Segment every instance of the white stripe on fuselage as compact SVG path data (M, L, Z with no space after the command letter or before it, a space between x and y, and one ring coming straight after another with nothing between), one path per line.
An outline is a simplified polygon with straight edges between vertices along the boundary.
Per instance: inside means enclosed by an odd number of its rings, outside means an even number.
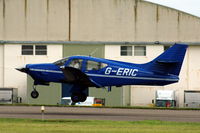
M94 77L101 77L116 78L130 79L134 79L149 80L154 80L163 81L161 80L166 81L178 81L178 79L174 79L164 78L157 78L143 77L138 77L124 76L110 75L95 74L84 73L86 74L86 75ZM64 73L61 71L50 70L42 69L34 69L32 68L28 70L32 71L43 72L58 73Z
M29 70L31 71L44 72L57 73L64 73L61 71L50 70L42 69L38 69L30 68Z
M136 77L122 76L111 75L107 75L93 74L87 74L88 76L99 77L103 77L118 78L130 79L134 79L149 80L156 80L163 81L161 80L166 81L178 81L178 79L174 79L164 78L157 78L143 77Z

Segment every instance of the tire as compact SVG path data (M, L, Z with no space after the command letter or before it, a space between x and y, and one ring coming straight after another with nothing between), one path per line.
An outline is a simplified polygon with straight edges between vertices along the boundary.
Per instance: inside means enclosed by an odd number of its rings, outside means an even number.
M31 97L35 99L38 98L39 94L38 91L35 90L31 92Z
M80 93L73 93L71 97L72 102L76 103L79 102L80 102L80 97L81 97Z
M84 102L87 98L87 96L83 93L82 93L80 98L80 102Z
M84 102L87 98L87 96L83 93L73 93L71 97L72 102L76 103L79 102Z

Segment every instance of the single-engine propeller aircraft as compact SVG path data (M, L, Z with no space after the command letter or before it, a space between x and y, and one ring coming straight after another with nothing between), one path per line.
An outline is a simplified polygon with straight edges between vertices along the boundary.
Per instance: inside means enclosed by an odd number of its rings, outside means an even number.
M29 75L34 79L33 90L31 94L32 98L36 98L40 95L36 89L36 85L49 85L50 82L63 83L67 83L73 85L71 99L74 102L84 102L88 96L83 92L90 87L94 87L103 88L108 87L108 91L111 91L111 86L136 85L156 85L161 86L171 84L179 81L179 75L184 58L187 49L187 45L181 44L175 44L163 53L153 60L147 63L143 64L136 64L119 61L99 58L88 56L73 56L62 59L57 61L53 63L37 64L28 64L22 68L16 68L16 69Z

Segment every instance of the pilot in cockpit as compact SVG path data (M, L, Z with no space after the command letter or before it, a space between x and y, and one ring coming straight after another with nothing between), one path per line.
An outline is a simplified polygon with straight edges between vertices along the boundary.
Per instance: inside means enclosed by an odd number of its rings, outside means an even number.
M81 64L79 60L78 59L74 59L76 60L73 60L70 66L75 68L80 69L81 68Z

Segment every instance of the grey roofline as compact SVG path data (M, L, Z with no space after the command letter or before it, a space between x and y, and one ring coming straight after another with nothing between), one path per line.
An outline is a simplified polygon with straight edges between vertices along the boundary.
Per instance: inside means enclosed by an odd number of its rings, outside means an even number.
M112 41L114 42L106 41L14 41L4 40L0 40L0 44L81 44L85 45L89 44L98 45L107 45L105 44L110 45L172 45L176 43L186 44L191 45L200 45L200 42L162 42L158 41L152 42L142 42L144 41L138 42L116 42Z

